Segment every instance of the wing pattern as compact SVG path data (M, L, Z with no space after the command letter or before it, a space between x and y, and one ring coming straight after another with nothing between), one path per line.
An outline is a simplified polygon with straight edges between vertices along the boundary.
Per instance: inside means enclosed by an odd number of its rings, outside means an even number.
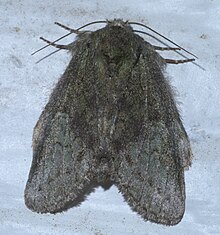
M106 27L89 34L83 34L70 48L74 55L70 63L53 92L35 127L33 137L33 161L25 191L25 203L31 209L38 212L48 212L55 213L76 205L83 200L84 196L91 191L93 186L107 182L113 183L119 188L128 204L145 219L154 222L169 225L177 224L182 218L185 208L185 194L184 169L191 164L191 153L189 141L181 121L173 96L172 90L164 74L165 62L155 51L153 47L139 36L133 33L130 28L107 25Z

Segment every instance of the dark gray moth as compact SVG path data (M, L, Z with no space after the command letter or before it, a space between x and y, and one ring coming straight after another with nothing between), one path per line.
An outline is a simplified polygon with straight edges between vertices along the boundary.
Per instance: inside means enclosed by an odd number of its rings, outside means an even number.
M54 213L63 211L82 202L85 196L98 185L108 188L113 184L117 186L131 208L139 214L146 220L167 225L175 225L182 219L185 208L185 194L184 171L191 163L191 153L190 144L179 115L175 102L172 90L164 74L166 63L182 63L195 60L191 59L176 61L164 59L155 51L162 48L153 46L135 33L131 26L132 22L125 22L121 20L108 21L105 27L93 32L76 30L77 40L66 46L48 42L52 45L62 49L69 49L73 56L65 72L58 82L34 129L33 138L33 160L25 190L25 205L33 211L44 213Z

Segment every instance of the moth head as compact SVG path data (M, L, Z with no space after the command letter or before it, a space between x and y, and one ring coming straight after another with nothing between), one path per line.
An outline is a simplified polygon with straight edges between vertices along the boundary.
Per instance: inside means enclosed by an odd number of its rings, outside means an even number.
M130 25L128 20L126 21L121 20L123 19L116 19L112 20L107 20L107 25L111 27L117 27L124 28L128 28L132 30L131 26Z

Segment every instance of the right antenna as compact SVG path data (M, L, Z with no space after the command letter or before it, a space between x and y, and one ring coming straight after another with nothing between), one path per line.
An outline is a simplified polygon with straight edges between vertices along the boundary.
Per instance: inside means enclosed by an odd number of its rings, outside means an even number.
M168 38L159 33L153 29L141 23L135 22L128 22L129 24L133 24L137 25L142 26L150 30L163 38L170 42L184 51L198 59L198 57L192 53L188 51L179 45L174 42Z

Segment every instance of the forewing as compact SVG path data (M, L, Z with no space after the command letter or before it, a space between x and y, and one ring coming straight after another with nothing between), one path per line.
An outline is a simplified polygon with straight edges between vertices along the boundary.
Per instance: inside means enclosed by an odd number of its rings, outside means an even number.
M77 71L73 73L78 64L77 57L71 60L69 66L57 85L52 94L49 101L41 115L35 127L33 135L33 160L27 184L25 190L25 202L27 207L35 211L44 213L49 212L53 213L64 210L74 205L76 205L83 200L84 195L90 191L92 182L95 177L95 173L96 164L93 160L93 153L85 145L79 135L79 130L73 127L77 117L74 104L74 92L73 88L76 87L77 79Z
M128 145L124 150L119 153L118 160L116 166L116 183L120 190L131 207L141 215L145 219L154 222L169 225L177 224L181 219L184 213L185 207L185 195L184 168L190 165L191 157L191 153L189 141L180 119L173 97L171 89L162 72L163 61L154 52L146 54L143 51L138 63L134 69L134 73L142 82L145 78L146 83L144 84L146 92L146 107L145 124L140 134L138 139Z

